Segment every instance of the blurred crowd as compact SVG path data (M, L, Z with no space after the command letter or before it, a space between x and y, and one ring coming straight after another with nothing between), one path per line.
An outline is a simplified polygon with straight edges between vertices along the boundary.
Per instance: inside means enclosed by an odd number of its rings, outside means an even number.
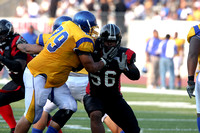
M94 11L99 14L99 18L102 13L104 17L115 12L121 13L125 12L125 15L128 19L137 19L141 20L148 19L157 19L164 20L168 19L183 20L200 20L200 0L27 0L26 3L20 2L16 9L16 17L29 17L33 18L38 17L58 17L64 15L73 16L78 10L85 10ZM124 14L120 14L123 16Z
M101 25L107 24L109 22L115 22L119 26L122 31L122 33L126 33L126 28L132 20L177 20L196 21L200 20L200 0L27 0L25 1L21 1L16 8L16 17L29 18L36 18L40 17L55 18L60 16L65 15L72 17L76 13L81 10L88 10L94 13L97 19L101 20Z
M72 17L76 13L81 10L88 10L94 13L97 19L101 21L101 25L105 25L110 21L114 22L119 26L124 34L127 30L126 28L131 20L173 20L196 21L200 21L200 0L26 0L25 2L23 1L20 2L16 9L16 17L25 18L36 18L40 17L55 18L60 16L65 15ZM150 72L148 73L151 75L154 73L158 77L153 77L149 76L147 83L148 88L157 88L157 87L174 89L176 88L181 89L181 79L180 74L177 74L176 69L174 73L174 68L169 68L172 76L173 81L170 81L172 85L170 86L165 85L165 74L160 75L158 64L158 60L153 58L159 55L153 56L151 51L147 62L150 62L150 56L152 61L156 61L153 63L149 63L152 64L148 68ZM163 82L159 83L157 82L159 77L163 77ZM175 80L178 82L175 85ZM160 60L160 54L159 56L159 62Z

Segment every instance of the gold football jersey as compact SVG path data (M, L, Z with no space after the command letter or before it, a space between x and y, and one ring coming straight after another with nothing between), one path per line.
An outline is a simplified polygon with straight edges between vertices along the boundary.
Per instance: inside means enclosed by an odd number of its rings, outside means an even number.
M53 34L42 34L38 35L38 36L36 40L36 44L40 45L44 47L45 44L51 36Z
M198 25L196 25L192 27L188 33L187 38L188 43L190 43L190 38L195 35L200 35L200 24Z
M196 25L192 27L188 33L187 38L188 43L190 43L190 39L192 36L199 35L200 37L200 25ZM198 62L197 75L200 70L200 53L198 56Z
M41 34L39 35L38 36L36 42L36 44L40 45L44 47L45 44L51 36L53 34ZM84 67L83 69L75 73L85 74L89 74L88 73Z
M71 21L66 21L68 22L63 22L61 26L53 32L53 33L46 43L45 42L44 48L39 54L28 63L28 67L34 77L38 75L39 74L45 75L47 79L45 86L45 88L56 87L58 87L62 85L67 81L68 77L69 74L73 67L77 68L80 63L78 56L74 51L75 49L78 50L88 52L93 52L94 48L94 40L88 35L79 28L76 24Z

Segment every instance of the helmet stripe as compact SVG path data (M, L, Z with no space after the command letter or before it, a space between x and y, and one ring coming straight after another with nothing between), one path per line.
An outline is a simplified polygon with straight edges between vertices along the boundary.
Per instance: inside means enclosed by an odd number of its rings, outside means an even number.
M91 27L91 26L88 20L87 21L89 28L90 31Z

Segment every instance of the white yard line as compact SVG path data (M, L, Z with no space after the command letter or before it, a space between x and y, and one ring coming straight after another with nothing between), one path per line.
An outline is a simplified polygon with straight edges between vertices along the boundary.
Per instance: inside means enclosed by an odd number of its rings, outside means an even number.
M152 101L128 101L126 102L130 105L145 106L154 106L166 108L186 108L195 109L196 107L196 105L186 102L168 102Z
M123 87L122 85L121 90L123 92L129 92L144 93L158 94L162 94L175 95L188 95L185 89L185 91L183 90L169 90L155 89L137 88L139 87Z

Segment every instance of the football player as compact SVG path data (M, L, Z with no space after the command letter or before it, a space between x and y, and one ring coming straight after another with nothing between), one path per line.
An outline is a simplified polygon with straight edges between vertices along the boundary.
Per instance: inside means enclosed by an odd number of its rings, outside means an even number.
M200 68L199 69L200 65L198 68L197 67L197 64L200 64L200 25L194 25L190 30L187 36L187 41L188 41L190 45L189 46L189 51L187 59L187 67L188 75L187 88L187 92L190 98L195 97L196 101L197 120L197 124L199 132L200 132L200 76L199 72ZM194 80L196 69L197 68L196 76L196 84ZM195 96L193 93L195 89Z
M102 55L111 49L116 48L118 49L118 53L116 57L110 62L106 63L106 67L96 72L89 72L89 85L86 90L86 94L83 99L85 108L87 113L90 118L91 124L91 129L92 133L104 133L105 131L104 127L101 120L102 116L106 113L118 126L122 128L125 133L139 133L140 129L138 125L138 122L131 108L124 99L120 91L120 76L123 72L129 79L134 80L138 80L140 77L140 73L138 69L134 64L136 56L135 52L127 48L120 47L122 35L120 30L118 26L114 24L107 24L102 27L100 34L99 43L96 41L95 45L96 49L92 55L95 62L101 61Z
M82 69L82 70L75 73L74 72L70 72L70 74L66 83L68 86L72 95L75 99L75 100L80 102L83 103L83 97L85 94L85 90L88 83L88 74L86 70L84 69ZM37 123L33 125L32 132L33 132L37 131L38 133L43 131L50 121L51 120L51 116L48 114L51 112L58 107L55 104L49 100L47 100L47 102L45 105L43 110L44 110L41 118ZM26 53L33 54L38 54L43 48L45 43L49 38L52 35L50 34L40 34L37 39L35 45L27 44L20 44L16 46L22 51ZM118 133L122 130L109 118L109 116L105 114L102 118L102 120L109 128L112 132L113 133ZM67 16L62 16L58 18L57 18L53 25L53 31L54 31L61 25L63 21L67 21L72 19L71 18ZM58 131L61 132L61 131L62 130Z
M40 118L42 114L43 107L45 104L47 99L49 98L60 108L52 118L50 125L47 130L47 133L54 132L58 132L70 118L76 110L76 108L73 110L67 108L70 103L67 98L66 90L68 90L68 86L64 83L67 81L69 73L73 68L77 68L81 63L85 67L88 72L96 72L102 69L109 62L115 57L117 53L117 49L113 48L106 52L100 62L94 62L90 54L94 51L94 41L91 36L93 36L93 30L97 25L95 16L91 12L87 11L81 11L76 13L72 21L63 22L53 33L40 53L28 63L27 67L24 72L24 81L26 93L25 96L25 103L26 107L24 115L17 124L15 131L15 133L23 133L28 131L32 123L36 123Z
M18 101L24 98L25 92L23 81L23 72L26 66L26 64L33 58L28 54L24 53L20 51L17 47L18 44L24 44L28 43L23 39L23 37L17 33L14 33L13 25L8 20L4 19L0 20L0 71L5 66L9 69L9 74L12 80L5 85L3 87L0 91L0 113L5 120L8 124L11 129L11 132L14 132L14 129L16 125L12 110L9 104L13 102Z

